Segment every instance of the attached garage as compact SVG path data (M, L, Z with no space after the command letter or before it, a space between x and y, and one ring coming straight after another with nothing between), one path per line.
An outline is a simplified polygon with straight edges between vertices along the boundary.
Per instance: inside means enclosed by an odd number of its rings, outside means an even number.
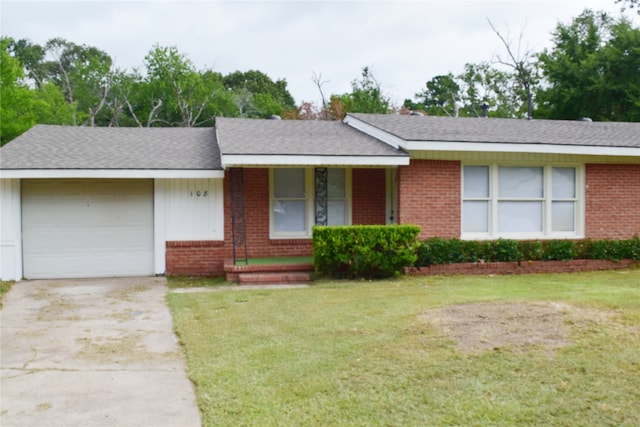
M89 277L136 276L164 274L166 270L166 247L168 239L223 239L223 172L214 128L102 128L37 125L0 149L0 279L6 280Z
M153 216L153 180L86 180L76 179L72 180L23 180L22 185L23 269L24 277L29 279L44 278L93 277L150 275L154 273Z

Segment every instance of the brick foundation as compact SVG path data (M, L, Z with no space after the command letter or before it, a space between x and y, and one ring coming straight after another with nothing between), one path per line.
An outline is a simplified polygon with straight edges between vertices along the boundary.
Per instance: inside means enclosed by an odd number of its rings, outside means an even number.
M226 251L225 243L220 241L170 241L166 243L166 275L212 276L212 277L224 275L224 262Z

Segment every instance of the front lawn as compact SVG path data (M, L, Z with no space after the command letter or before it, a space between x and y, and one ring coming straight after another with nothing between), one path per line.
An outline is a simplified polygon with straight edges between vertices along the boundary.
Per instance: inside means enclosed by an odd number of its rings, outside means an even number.
M189 376L195 383L204 426L232 425L237 426L495 426L534 425L581 426L589 425L638 426L640 420L640 270L578 274L483 277L425 277L373 282L322 282L307 288L243 290L239 287L224 288L212 293L169 294L176 330L187 352Z

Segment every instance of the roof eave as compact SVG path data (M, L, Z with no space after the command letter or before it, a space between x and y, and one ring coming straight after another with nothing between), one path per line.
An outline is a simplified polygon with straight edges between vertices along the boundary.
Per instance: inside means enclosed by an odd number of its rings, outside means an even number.
M404 166L409 165L410 160L410 156L342 156L320 155L263 155L238 154L236 155L222 155L222 162L224 168L246 166L274 166L278 165L297 166L326 166L330 165L337 166Z
M344 123L370 136L379 140L396 149L406 149L406 141L399 137L363 121L357 118L347 114L343 120Z
M496 143L474 142L438 141L420 141L410 140L405 143L406 150L410 151L447 151L470 152L489 152L522 153L563 154L589 155L610 156L623 156L640 157L640 148L632 147L617 147L570 145L538 144L524 143Z
M201 178L205 179L218 178L224 178L224 170L170 169L0 169L0 179L5 179L56 178L72 179L75 178L128 178L137 179L170 178L178 179Z

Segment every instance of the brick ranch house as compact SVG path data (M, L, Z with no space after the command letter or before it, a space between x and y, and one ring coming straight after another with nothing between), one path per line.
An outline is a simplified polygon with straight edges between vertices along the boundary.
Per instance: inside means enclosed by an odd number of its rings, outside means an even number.
M420 238L438 237L470 239L583 239L628 239L640 232L640 123L618 123L350 114L341 122L258 120L217 118L216 128L91 128L38 125L0 149L0 279L121 276L163 274L224 275L223 261L245 251L250 258L311 255L311 229L314 224L418 224L422 229Z

